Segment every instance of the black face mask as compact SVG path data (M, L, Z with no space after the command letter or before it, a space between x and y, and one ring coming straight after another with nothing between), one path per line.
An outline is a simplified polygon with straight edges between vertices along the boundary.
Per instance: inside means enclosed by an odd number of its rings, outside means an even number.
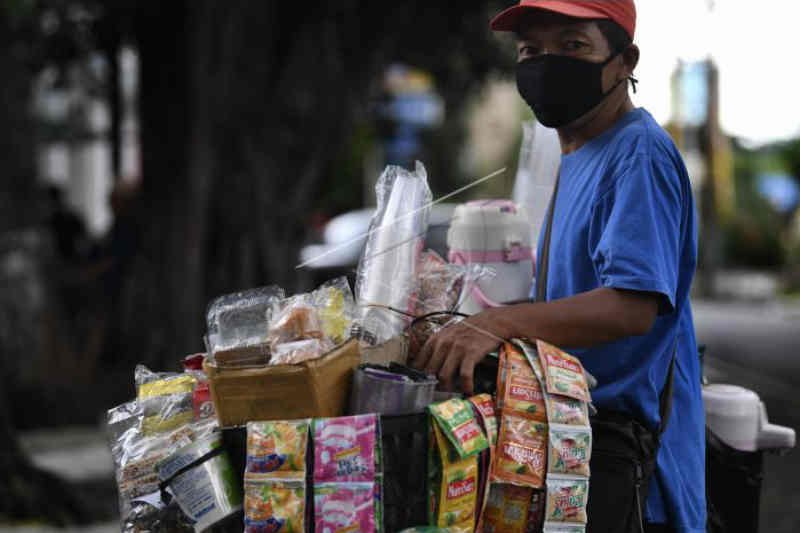
M618 52L602 63L595 63L567 56L547 54L521 61L517 65L517 83L520 94L534 112L538 121L547 127L558 128L571 123L601 103L620 83L607 92L602 89L602 70L618 55Z

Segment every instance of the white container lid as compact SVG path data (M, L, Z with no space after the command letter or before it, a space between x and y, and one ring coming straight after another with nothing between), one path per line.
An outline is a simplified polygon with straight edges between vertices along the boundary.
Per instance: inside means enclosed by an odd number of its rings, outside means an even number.
M753 391L735 385L719 384L711 384L703 388L703 397L706 414L710 416L717 415L728 417L747 418L754 417L757 419L759 410L760 400L759 396Z
M752 452L760 450L782 450L794 448L796 441L796 437L794 429L769 423L766 408L755 392L738 386L721 384L712 384L703 388L703 397L706 415L706 422L709 429L726 444L737 450Z

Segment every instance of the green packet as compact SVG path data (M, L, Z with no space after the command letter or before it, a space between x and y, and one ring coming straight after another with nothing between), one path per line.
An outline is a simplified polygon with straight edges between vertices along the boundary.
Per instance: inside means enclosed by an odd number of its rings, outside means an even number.
M454 398L447 401L429 406L429 411L440 428L461 458L467 458L489 448L489 443L475 417L471 404L466 400Z

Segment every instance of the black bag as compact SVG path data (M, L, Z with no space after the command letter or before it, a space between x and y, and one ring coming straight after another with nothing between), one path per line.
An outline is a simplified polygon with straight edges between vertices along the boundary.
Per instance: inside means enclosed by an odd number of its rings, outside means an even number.
M651 430L627 414L610 411L600 411L591 418L593 446L590 464L591 476L589 488L587 533L645 533L644 509L650 483L655 470L660 437L666 427L671 409L672 389L675 360L673 356L665 387L660 398L661 424L657 431Z
M645 533L644 509L649 487L655 468L660 438L667 424L671 411L675 358L673 353L665 386L660 396L660 426L655 432L627 414L610 411L601 411L591 418L593 444L590 464L591 476L589 486L587 533ZM560 179L559 171L550 204L542 249L541 271L537 280L536 301L545 302L553 219Z

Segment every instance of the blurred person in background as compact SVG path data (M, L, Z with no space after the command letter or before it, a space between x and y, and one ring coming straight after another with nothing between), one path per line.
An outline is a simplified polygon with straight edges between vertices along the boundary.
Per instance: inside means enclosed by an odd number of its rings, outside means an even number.
M592 458L587 531L595 533L656 532L700 533L706 531L704 414L700 386L700 372L689 294L696 265L696 232L695 209L687 171L675 144L646 110L634 107L628 89L641 52L633 42L637 16L633 1L525 0L494 18L491 28L516 34L518 55L517 76L519 92L541 123L558 131L562 152L560 175L549 213L551 229L543 225L537 264L538 281L548 272L547 283L537 288L537 302L491 309L448 328L431 338L413 363L437 375L448 388L460 377L463 392L472 392L474 366L498 347L497 337L540 339L570 349L599 382L591 397L599 412L592 420L594 443Z
M71 209L64 200L63 192L58 186L50 186L46 189L48 205L47 225L52 235L59 259L64 262L73 263L85 258L88 239L88 234L84 223L80 216Z

